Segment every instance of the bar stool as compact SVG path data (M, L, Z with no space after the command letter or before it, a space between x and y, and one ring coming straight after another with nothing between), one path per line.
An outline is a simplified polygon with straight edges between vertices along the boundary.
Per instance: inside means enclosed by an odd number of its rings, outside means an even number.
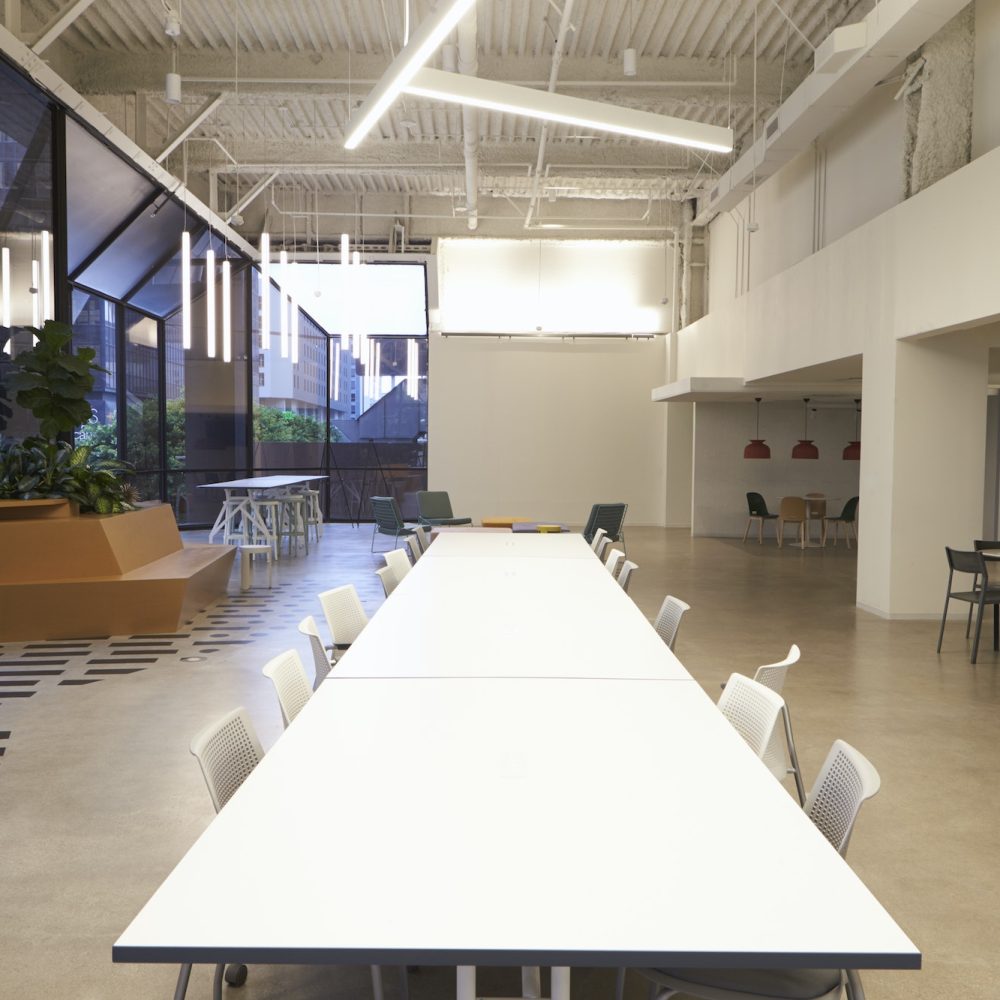
M282 501L270 496L253 497L249 502L248 519L251 525L252 531L248 542L252 544L268 544L272 549L275 561L280 558L282 523Z
M306 488L301 491L306 500L306 524L314 529L315 540L317 544L322 536L324 529L323 515L320 503L320 490Z
M271 543L261 543L257 544L244 544L239 546L240 558L240 577L241 581L240 588L242 592L251 589L253 578L253 556L263 555L266 561L267 569L267 581L268 589L272 588L273 578L273 551Z
M223 544L232 545L238 545L248 540L248 500L244 497L231 497L227 489L226 495L220 515L223 519Z
M307 516L307 497L301 494L287 493L280 496L280 502L282 506L282 532L288 541L288 552L291 556L294 541L296 555L299 547L298 540L302 538L306 556L309 551L309 542Z

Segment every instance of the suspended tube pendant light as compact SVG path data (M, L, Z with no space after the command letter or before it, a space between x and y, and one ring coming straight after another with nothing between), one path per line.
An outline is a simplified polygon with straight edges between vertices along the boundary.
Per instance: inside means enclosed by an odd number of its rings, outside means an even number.
M182 305L181 309L182 327L182 346L184 350L188 350L192 347L191 328L191 251L190 232L185 229L182 233L181 248L181 291Z
M32 326L36 328L40 326L39 277L39 261L36 259L32 259L31 266L31 285L30 290L32 306Z
M842 459L846 461L859 461L861 456L861 448L859 428L860 420L860 399L855 399L856 427L855 440L850 441L848 445L844 448L842 455Z
M271 298L270 275L270 238L268 232L261 233L260 244L261 268L261 340L260 347L263 352L270 348L270 332L271 316L270 312Z
M51 233L44 229L41 234L41 307L42 321L44 322L54 319L54 299L51 275Z
M288 320L287 297L285 291L287 280L288 255L287 250L282 249L279 256L280 270L280 333L279 341L280 345L280 354L282 358L289 358L289 339Z
M10 328L12 324L11 319L12 312L11 307L10 260L10 253L9 248L5 246L0 251L0 296L2 296L2 304L0 304L0 324L6 328ZM11 353L10 340L7 341L7 354Z
M231 267L229 259L225 259L222 263L221 268L222 324L222 362L229 363L232 359L232 336L231 313Z
M770 448L759 435L759 413L762 397L755 397L756 411L756 425L755 436L745 448L743 455L744 459L770 459L771 455Z
M803 436L793 448L791 455L792 459L819 459L819 454L818 449L811 439L807 439L808 429L808 409L809 397L803 398L804 408L804 425Z
M291 360L293 365L297 364L299 359L299 308L296 299L290 297L291 321Z
M216 356L216 297L215 274L215 251L210 248L206 251L206 323L207 357L213 360Z

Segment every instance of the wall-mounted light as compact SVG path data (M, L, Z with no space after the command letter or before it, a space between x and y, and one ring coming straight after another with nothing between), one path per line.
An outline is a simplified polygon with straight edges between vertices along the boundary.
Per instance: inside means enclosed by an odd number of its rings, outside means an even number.
M804 408L804 421L803 436L793 448L791 455L792 459L819 459L819 454L818 449L812 440L808 439L808 409L809 397L803 398Z
M216 297L215 274L215 251L210 248L206 252L205 274L206 284L206 328L207 358L216 358Z
M756 413L755 436L751 439L749 444L745 447L743 455L744 459L770 459L771 455L770 448L759 435L759 420L761 397L755 397Z
M270 240L268 232L263 232L260 239L261 275L261 351L268 350L270 346L270 327L271 319L270 310L271 298L270 275Z

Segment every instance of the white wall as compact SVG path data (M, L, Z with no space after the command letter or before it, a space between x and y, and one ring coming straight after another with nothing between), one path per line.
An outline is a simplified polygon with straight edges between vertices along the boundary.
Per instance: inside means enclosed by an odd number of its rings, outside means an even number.
M661 300L671 294L672 255L663 241L591 241L444 239L438 242L438 273L440 300L440 329L446 333L660 333L669 331L670 310Z
M737 403L695 403L695 447L692 534L714 536L742 536L747 524L746 492L761 492L772 512L777 512L780 496L820 492L829 496L828 513L838 513L847 499L858 494L859 462L842 460L842 451L855 434L854 409L822 408L810 413L809 434L821 453L818 460L792 460L790 451L802 435L802 403L774 402L761 405L761 433L772 450L770 460L745 460L742 454L754 428L754 404ZM773 538L773 526L764 529Z
M664 484L666 407L649 403L651 389L662 382L665 359L664 337L641 341L590 340L586 341L506 340L490 337L446 337L431 335L429 367L429 488L449 490L455 513L474 517L510 515L582 524L594 502L629 502L628 523L663 525L666 505Z
M975 0L975 57L973 91L973 117L972 156L977 157L1000 145L1000 101L996 98L1000 91L1000 0Z

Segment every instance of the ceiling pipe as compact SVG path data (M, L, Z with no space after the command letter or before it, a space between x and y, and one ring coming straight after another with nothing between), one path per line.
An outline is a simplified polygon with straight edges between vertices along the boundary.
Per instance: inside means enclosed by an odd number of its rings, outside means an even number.
M548 85L548 92L555 92L565 41L571 26L571 16L574 0L563 0L563 8L558 31L553 48L553 56ZM531 198L523 227L527 230L531 225L532 217L537 208L549 126L549 122L542 122Z
M477 108L467 105L462 108L463 135L467 220L468 230L473 231L478 228L479 147L479 113ZM474 4L468 14L458 23L458 72L464 74L474 76L478 75L477 40L477 18L476 7Z

